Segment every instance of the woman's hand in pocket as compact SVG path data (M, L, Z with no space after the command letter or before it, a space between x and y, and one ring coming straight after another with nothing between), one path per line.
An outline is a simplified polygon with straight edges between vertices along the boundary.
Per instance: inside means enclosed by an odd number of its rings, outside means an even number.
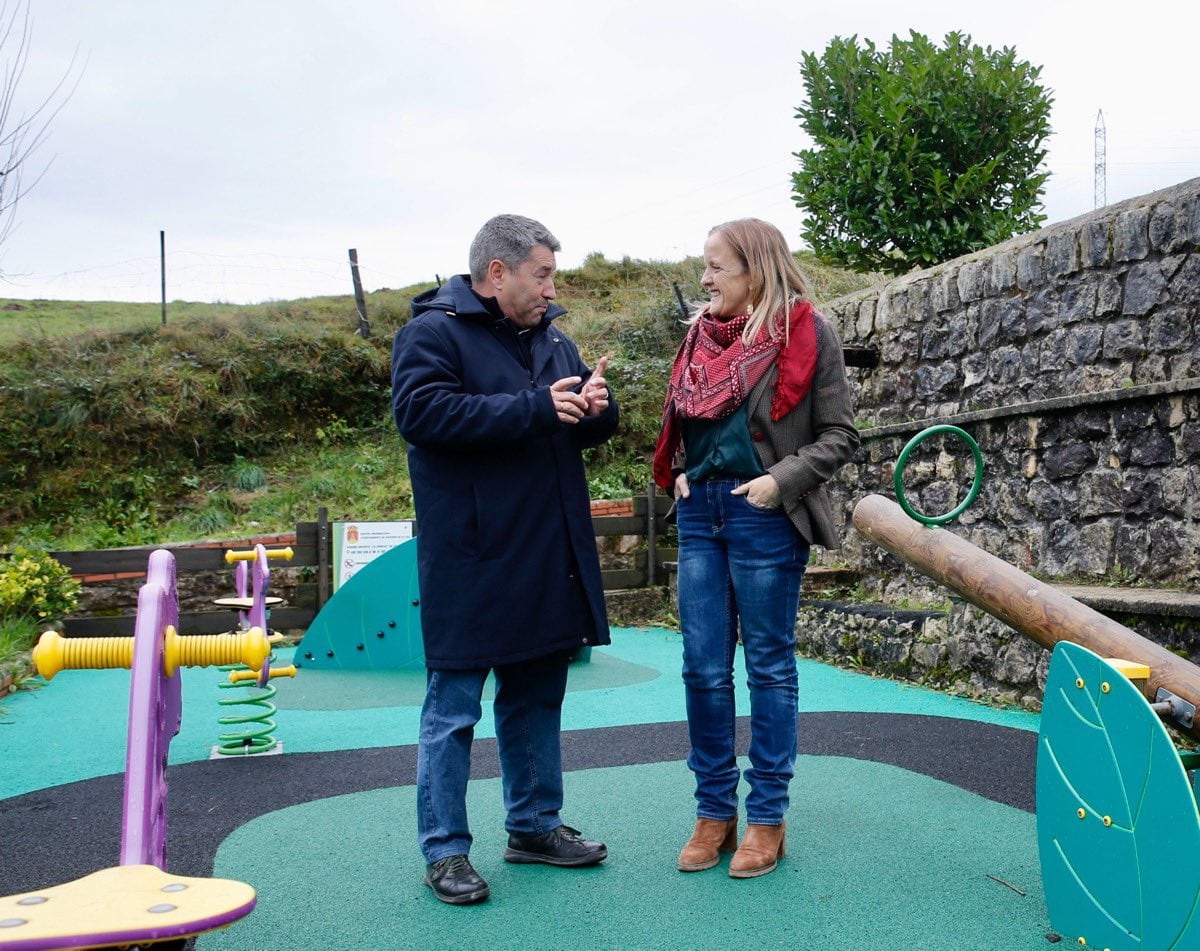
M690 497L690 488L686 473L682 472L675 478L674 495L675 500L685 499Z
M734 488L730 494L745 496L747 502L753 506L764 509L775 509L781 505L781 494L779 486L775 479L769 474L765 474Z

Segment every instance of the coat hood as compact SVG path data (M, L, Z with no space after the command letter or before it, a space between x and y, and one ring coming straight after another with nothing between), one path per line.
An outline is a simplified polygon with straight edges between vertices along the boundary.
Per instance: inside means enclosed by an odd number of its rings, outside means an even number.
M419 294L412 300L411 309L413 319L426 311L437 310L455 316L490 321L503 319L494 298L483 299L473 290L469 275L455 275L442 286ZM543 325L566 313L565 309L551 302L541 325Z

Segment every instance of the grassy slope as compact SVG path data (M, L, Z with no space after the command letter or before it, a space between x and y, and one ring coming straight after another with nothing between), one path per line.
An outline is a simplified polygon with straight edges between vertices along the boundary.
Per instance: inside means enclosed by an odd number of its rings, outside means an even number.
M413 514L404 450L388 416L386 362L390 337L408 315L410 298L431 284L368 294L373 344L351 337L357 321L350 295L248 306L170 303L166 330L157 304L0 300L0 452L11 471L29 470L0 487L0 548L21 542L58 549L157 543L198 538L230 538L289 529L327 504L332 518L385 519ZM624 423L614 443L594 451L589 464L593 497L622 496L641 489L649 480L648 456L657 430L666 373L682 330L672 282L689 298L701 298L699 259L678 262L610 261L593 254L580 268L560 271L560 301L570 310L562 323L590 364L605 352L613 356L610 378L621 403ZM818 303L867 286L872 278L829 268L802 254L800 260ZM317 384L338 373L347 374L343 384L323 388Z

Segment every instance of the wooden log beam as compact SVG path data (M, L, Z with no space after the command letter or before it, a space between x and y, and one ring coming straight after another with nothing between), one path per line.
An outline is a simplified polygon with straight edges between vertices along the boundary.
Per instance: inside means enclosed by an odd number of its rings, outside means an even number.
M1148 699L1153 700L1159 686L1200 708L1200 668L1122 625L943 528L924 526L908 517L897 503L878 495L867 495L856 505L852 520L859 531L895 556L1050 650L1060 639L1074 642L1105 658L1117 658L1146 664L1151 670L1146 689ZM1200 721L1189 732L1200 739Z

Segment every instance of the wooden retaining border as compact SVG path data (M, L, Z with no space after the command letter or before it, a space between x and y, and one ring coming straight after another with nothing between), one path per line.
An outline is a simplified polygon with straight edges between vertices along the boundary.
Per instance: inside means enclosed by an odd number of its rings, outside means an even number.
M51 553L83 584L98 584L144 577L150 552L165 547L175 556L177 574L231 572L223 557L226 550L251 548L258 543L270 548L292 546L293 559L272 567L310 569L311 579L298 582L289 601L272 609L271 624L278 630L305 630L332 595L333 534L326 507L319 508L317 522L298 522L295 532L231 541L211 541L90 551L60 551ZM592 503L593 528L598 542L623 535L645 538L645 545L631 555L631 567L602 570L603 589L610 591L651 587L665 583L664 563L676 559L677 551L658 544L667 529L664 519L672 501L649 487L645 495L623 500L597 500ZM127 635L132 629L134 614L70 617L63 621L64 636L98 636ZM180 632L187 634L213 634L230 629L230 610L216 608L204 611L180 612Z

